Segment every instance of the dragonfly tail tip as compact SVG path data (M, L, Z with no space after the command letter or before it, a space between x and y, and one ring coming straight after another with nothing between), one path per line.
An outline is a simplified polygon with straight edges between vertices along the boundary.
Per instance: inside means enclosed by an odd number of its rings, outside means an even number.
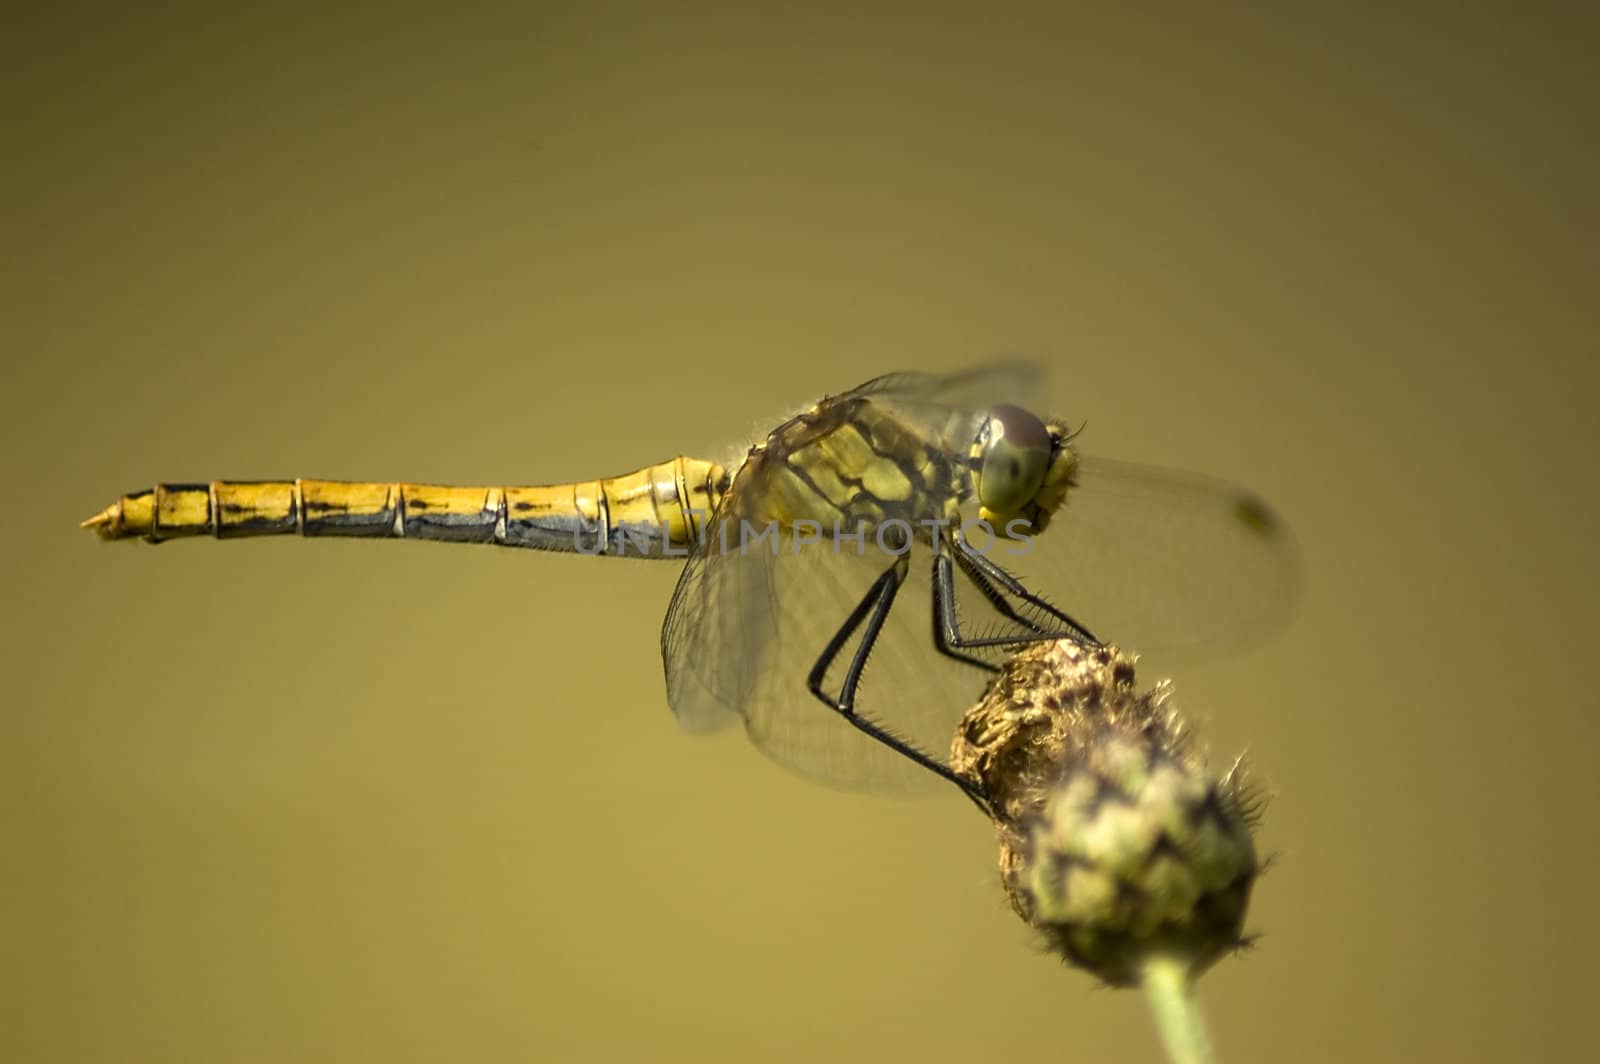
M81 522L79 527L92 530L103 538L113 538L116 531L115 527L117 519L117 507L113 505Z

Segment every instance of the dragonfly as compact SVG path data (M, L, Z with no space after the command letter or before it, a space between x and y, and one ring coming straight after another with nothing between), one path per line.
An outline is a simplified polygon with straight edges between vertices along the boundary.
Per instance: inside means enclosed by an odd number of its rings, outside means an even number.
M1282 623L1294 598L1298 561L1288 527L1257 495L1224 480L1084 455L1066 422L1028 409L1044 391L1042 373L1029 363L1003 363L951 374L895 373L820 399L727 463L683 455L611 478L531 487L480 487L307 479L164 484L122 497L83 524L106 538L148 540L288 534L438 540L675 562L683 567L666 613L660 643L668 702L685 730L706 733L740 720L756 747L792 771L845 789L906 791L938 778L955 784L983 808L985 799L940 756L969 701L972 669L995 671L1008 653L1027 643L1056 640L1212 652L1249 642Z

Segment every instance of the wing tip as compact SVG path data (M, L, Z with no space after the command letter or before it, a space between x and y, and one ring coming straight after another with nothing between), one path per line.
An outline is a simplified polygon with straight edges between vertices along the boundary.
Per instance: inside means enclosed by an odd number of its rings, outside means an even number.
M1234 519L1248 531L1265 538L1280 538L1286 534L1287 528L1282 518L1260 497L1249 494L1241 494L1234 499Z

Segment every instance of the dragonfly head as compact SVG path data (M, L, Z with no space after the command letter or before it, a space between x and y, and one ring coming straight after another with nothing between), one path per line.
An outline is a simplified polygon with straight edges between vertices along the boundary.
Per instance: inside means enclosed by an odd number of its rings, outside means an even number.
M971 450L974 484L981 508L980 515L1000 536L1015 536L1043 532L1052 513L1062 504L1077 466L1077 457L1069 445L1072 434L1058 421L1045 422L1026 410L1012 405L998 405L988 413ZM1025 522L1025 532L1012 522Z

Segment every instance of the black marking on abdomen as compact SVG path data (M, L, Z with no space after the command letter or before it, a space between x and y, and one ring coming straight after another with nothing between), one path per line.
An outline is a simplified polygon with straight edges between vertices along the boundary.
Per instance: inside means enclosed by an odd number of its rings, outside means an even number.
M219 516L216 522L216 537L222 539L258 535L285 534L296 532L297 526L297 515L292 509L287 515L280 517L248 517L238 520L223 521ZM235 506L227 506L226 511L236 514L253 512L246 508Z
M396 508L392 506L371 512L353 513L347 509L318 504L307 504L302 531L305 536L325 535L380 536L390 535L395 525Z
M465 513L443 510L437 513L415 513L429 508L417 500L407 500L403 523L403 537L459 542L491 542L495 540L495 531L499 517L498 510L485 508L473 513Z

